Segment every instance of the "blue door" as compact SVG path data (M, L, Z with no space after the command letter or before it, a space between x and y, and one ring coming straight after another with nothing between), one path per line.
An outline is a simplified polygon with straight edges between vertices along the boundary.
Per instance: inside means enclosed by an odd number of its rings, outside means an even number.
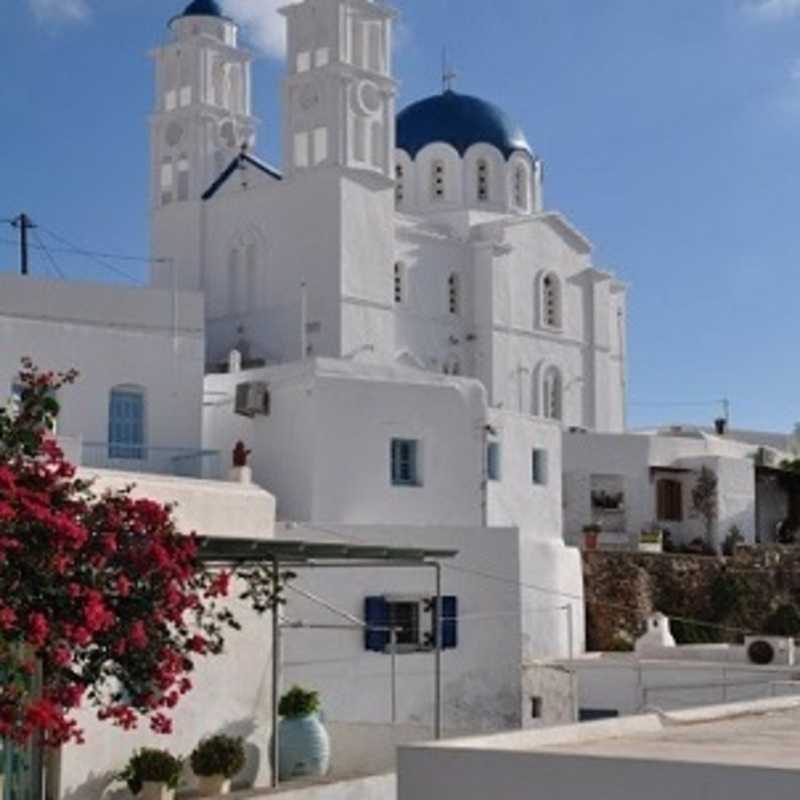
M38 762L34 748L30 746L21 748L12 744L6 740L0 740L0 763L3 787L2 800L35 800L38 791L39 781L35 780L36 773L35 766Z

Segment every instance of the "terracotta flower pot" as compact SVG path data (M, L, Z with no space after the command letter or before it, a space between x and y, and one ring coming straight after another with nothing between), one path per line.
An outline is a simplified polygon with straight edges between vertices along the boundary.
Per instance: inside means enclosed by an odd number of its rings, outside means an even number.
M204 797L214 797L222 795L226 795L230 793L231 781L223 775L214 775L210 776L197 776L198 792Z
M586 550L596 550L598 546L599 540L599 532L595 531L584 531L584 546Z

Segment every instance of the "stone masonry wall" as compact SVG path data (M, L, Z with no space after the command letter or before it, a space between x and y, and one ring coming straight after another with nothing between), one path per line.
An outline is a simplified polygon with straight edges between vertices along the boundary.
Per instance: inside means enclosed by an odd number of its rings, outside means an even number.
M800 635L800 547L738 548L734 558L678 554L656 554L591 551L583 552L587 623L587 649L597 651L628 650L643 630L645 617L652 611L660 611L672 618L672 629L678 643L713 642L738 642L746 634ZM703 621L703 625L675 618Z

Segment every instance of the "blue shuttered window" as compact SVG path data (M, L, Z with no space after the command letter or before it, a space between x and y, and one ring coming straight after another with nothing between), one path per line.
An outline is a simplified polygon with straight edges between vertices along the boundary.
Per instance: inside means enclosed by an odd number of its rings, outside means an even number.
M442 650L455 649L458 644L458 599L454 596L442 596ZM435 636L436 626L434 622L434 636L433 640L435 645ZM437 616L434 610L434 621Z
M390 621L390 610L389 603L381 596L366 597L365 604L365 621L368 626L365 630L365 648L370 651L383 653L390 642L390 635L388 629Z
M119 459L130 459L141 460L145 459L145 401L143 392L132 389L115 389L111 391L109 413L109 457Z
M390 602L383 596L370 596L365 599L365 650L384 654L389 652L391 639L389 627L394 626L399 628L397 642L398 647L402 653L429 651L436 646L436 605L435 598L421 598L418 605L415 601ZM442 649L455 649L458 645L458 599L454 596L442 596ZM409 606L416 606L416 615L409 615Z

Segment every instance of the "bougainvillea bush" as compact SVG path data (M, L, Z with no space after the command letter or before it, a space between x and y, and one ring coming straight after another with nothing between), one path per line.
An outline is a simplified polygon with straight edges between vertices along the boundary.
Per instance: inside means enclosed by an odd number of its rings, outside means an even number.
M180 535L169 507L144 499L135 499L129 490L97 494L90 483L76 478L74 467L66 462L50 433L59 410L55 392L75 379L75 373L57 374L43 372L24 359L20 378L23 398L15 405L0 410L0 735L22 743L38 733L49 746L82 741L82 733L73 717L78 706L93 706L99 717L129 730L145 719L155 733L171 732L170 711L192 687L191 675L196 658L221 652L226 627L239 627L224 602L232 576L224 572L211 573L199 562L195 537Z

